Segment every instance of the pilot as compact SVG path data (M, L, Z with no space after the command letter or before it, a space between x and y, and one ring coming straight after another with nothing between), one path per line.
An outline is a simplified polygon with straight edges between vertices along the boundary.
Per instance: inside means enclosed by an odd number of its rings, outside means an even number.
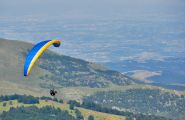
M57 93L57 91L53 89L50 90L50 95L53 96L55 96Z

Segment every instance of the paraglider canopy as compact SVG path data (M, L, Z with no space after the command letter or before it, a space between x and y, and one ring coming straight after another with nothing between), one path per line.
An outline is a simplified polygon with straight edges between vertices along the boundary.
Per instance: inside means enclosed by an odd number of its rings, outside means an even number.
M59 47L61 43L60 40L52 39L54 40L49 40L43 41L35 45L28 54L25 61L24 68L24 76L28 76L30 73L32 69L32 68L37 60L49 46L53 45L55 47Z

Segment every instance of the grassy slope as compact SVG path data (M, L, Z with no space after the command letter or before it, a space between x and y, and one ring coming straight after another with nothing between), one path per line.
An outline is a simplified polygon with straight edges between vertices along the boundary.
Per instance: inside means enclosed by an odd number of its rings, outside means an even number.
M0 94L12 94L16 93L25 94L34 94L35 96L46 95L46 93L43 89L39 87L39 84L42 82L37 80L40 74L42 74L42 72L37 66L33 68L36 69L32 72L37 74L33 76L31 76L25 79L23 76L23 66L24 62L23 55L24 57L23 52L32 47L32 46L33 45L22 42L14 41L9 41L0 39L0 83L1 81L0 88Z
M42 88L40 85L45 83L45 81L39 79L40 76L45 74L49 72L44 70L38 67L37 62L33 69L32 73L33 74L28 77L27 78L23 77L23 69L24 59L26 55L23 53L28 50L26 49L31 49L33 44L29 44L24 42L15 41L0 39L0 91L0 95L4 94L4 95L17 93L18 94L29 94L35 96L49 96L48 92L49 88ZM98 91L123 90L135 88L150 88L157 89L160 87L156 87L144 85L137 85L120 86L113 84L112 85L106 88L99 88L79 87L61 87L57 89L58 93L60 93L56 96L65 100L69 100L72 99L81 101L82 97L87 95L92 94ZM95 64L91 64L92 69L97 70L95 69L100 69L104 70L107 69L103 67ZM50 51L46 51L49 52L50 54Z
M82 114L84 116L85 120L88 120L88 116L91 115L93 115L95 119L96 120L123 120L126 118L123 116L113 115L111 114L103 113L90 110L82 108L77 108ZM43 100L41 100L39 104L33 104L39 108L46 106L53 106L57 108L60 108L62 110L67 110L71 115L75 117L75 111L69 109L69 105L65 103L64 104L56 103L58 102L49 101L47 102ZM25 104L17 102L17 100L11 100L12 104L10 106L10 101L2 102L0 102L0 112L7 111L12 107L18 107L23 106L27 107L30 106L34 106L31 104ZM3 106L3 103L6 103L6 106Z
M62 95L63 97L61 98L66 98L63 100L68 100L68 99L72 100L76 100L81 101L81 99L85 96L93 94L97 92L106 91L125 91L131 89L149 89L153 90L160 89L162 93L163 92L168 92L173 94L182 95L180 94L185 94L185 92L176 91L174 90L170 90L155 86L140 84L133 84L135 85L121 86L112 86L108 88L96 88L80 87L73 87L63 88L61 89Z
M32 48L33 46L32 44L24 42L14 41L2 39L0 39L0 83L1 81L0 88L0 95L15 94L13 93L22 94L29 94L35 96L49 96L48 92L49 88L44 88L39 85L49 84L51 84L50 83L40 79L40 76L44 76L46 74L51 74L51 73L45 70L38 67L39 59L38 61L34 67L29 77L23 77L23 72L24 60L26 56L25 51ZM71 97L70 93L68 93L68 88L59 86L58 90L59 92L58 97L62 98L65 100L69 100ZM95 89L91 89L90 91L88 87L88 93L81 90L77 93L78 94L73 95L73 99L80 99L85 95L92 93ZM89 67L96 72L97 68L99 70L103 70L107 69L102 66L93 63L89 63ZM64 59L69 59L73 62L75 62L80 65L80 63L84 61L82 60L77 59L73 58L70 58L64 57ZM49 51L46 52L49 53L53 54L53 52ZM111 85L113 84L109 81L106 81ZM70 91L72 89L70 88L69 88ZM50 82L52 81L54 80L50 80Z

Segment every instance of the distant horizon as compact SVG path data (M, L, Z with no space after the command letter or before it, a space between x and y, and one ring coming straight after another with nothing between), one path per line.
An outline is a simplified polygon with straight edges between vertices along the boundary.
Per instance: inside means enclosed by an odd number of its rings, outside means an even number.
M59 49L51 48L53 50L59 53L97 63L103 64L112 69L138 77L145 76L144 79L154 80L155 82L172 83L176 82L180 83L184 80L185 74L182 67L184 65L185 37L185 1L181 0L143 0L139 1L135 0L125 0L127 1L119 0L83 0L75 1L71 0L67 1L63 0L58 0L54 1L48 0L43 1L39 0L26 1L24 0L16 0L16 2L11 2L3 0L0 0L0 38L5 38L13 40L20 40L33 43L35 44L43 40L54 39L58 39L62 40L62 44ZM174 71L183 71L181 72L172 72Z
M109 20L114 19L122 19L128 16L136 16L136 20L138 15L141 16L145 17L156 16L160 17L161 15L165 16L170 15L184 15L185 7L185 2L181 0L149 0L151 1L145 0L138 1L136 0L82 0L75 1L71 0L57 0L53 1L47 0L41 1L43 0L33 0L29 1L21 0L15 0L14 2L10 2L5 0L0 0L0 16L11 16L15 17L30 16L39 16L44 17L45 15L45 19L50 19L53 17L60 17L61 21L63 19L105 19Z

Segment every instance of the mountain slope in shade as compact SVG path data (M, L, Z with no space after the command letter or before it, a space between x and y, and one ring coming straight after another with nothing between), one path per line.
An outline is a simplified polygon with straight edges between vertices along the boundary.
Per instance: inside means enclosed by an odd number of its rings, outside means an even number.
M12 92L16 92L24 94L29 93L33 93L37 95L44 94L48 91L48 88L54 87L58 88L71 87L79 87L102 88L107 88L111 86L120 85L126 85L133 84L138 81L136 81L120 73L115 71L109 70L101 65L70 57L69 56L59 55L49 50L44 53L36 63L31 72L30 76L26 77L23 76L23 70L24 60L28 52L34 45L29 43L24 42L7 40L3 39L0 39L0 77L1 85L0 89L2 90L1 94L11 93Z

